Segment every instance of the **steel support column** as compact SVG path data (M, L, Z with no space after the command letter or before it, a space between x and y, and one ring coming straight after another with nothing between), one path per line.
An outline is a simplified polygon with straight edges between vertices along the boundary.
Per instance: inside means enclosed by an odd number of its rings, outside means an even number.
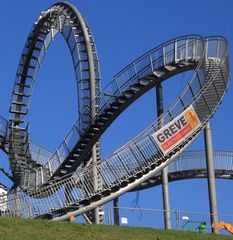
M92 119L95 117L96 113L97 102L96 89L96 82L95 69L91 42L89 36L87 35L88 36L84 36L87 49L88 59L89 68L90 80L90 105L91 113L90 111L91 119ZM94 220L96 224L100 224L100 211L101 211L99 207L98 207L94 209ZM93 173L94 177L94 190L97 191L98 191L99 187L98 174L96 169L95 168ZM95 144L92 149L92 162L95 163L97 162L97 153L96 144ZM87 33L87 32L88 31L84 32Z
M217 208L216 190L215 181L215 177L214 160L213 156L212 137L210 123L208 122L204 130L205 149L206 155L207 174L208 180L209 201L209 202L211 218L211 224L215 223L216 224L218 223ZM212 228L212 232L214 233L218 233L218 229L216 228Z
M89 77L90 97L90 111L91 119L95 118L96 112L96 108L98 108L97 100L98 96L96 96L96 78L94 61L93 54L93 43L92 43L88 32L88 28L84 20L81 15L78 11L76 11L76 15L80 17L79 18L80 24L83 30L83 33L88 57L89 73ZM93 211L94 215L94 222L97 224L103 223L103 220L100 221L100 215L102 212L102 207L98 207ZM99 178L98 173L96 168L95 167L93 171L94 181L93 185L95 191L98 191L100 187L99 184ZM92 149L92 163L96 163L98 159L97 152L97 148L96 144L95 144Z
M162 187L163 199L164 217L164 223L165 229L171 229L171 225L170 208L169 194L168 183L168 171L166 166L165 168L163 168L161 172L162 178ZM156 92L157 108L157 113L158 119L163 113L163 96L161 83L158 84L156 88ZM163 119L160 119L158 122L159 127L160 129L163 125Z
M98 175L97 170L94 166L93 171L93 178L94 190L97 191L98 191L99 186L98 179ZM93 219L95 224L100 224L100 218L99 213L100 215L100 210L98 206L97 208L95 208L93 212L94 214L94 219ZM97 162L97 156L96 149L96 145L94 145L92 149L92 162L95 163Z
M118 197L114 199L113 202L113 206L114 208L113 207L114 211L114 225L119 226L120 225L119 216L119 198Z
M176 218L176 228L177 230L181 230L180 217L180 212L178 211L175 212Z

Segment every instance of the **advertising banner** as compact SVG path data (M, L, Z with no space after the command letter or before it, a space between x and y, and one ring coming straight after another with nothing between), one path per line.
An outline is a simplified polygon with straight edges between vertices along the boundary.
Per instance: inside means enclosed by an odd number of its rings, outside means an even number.
M180 144L183 140L192 134L197 128L201 126L201 123L195 111L192 106L191 106L187 108L187 109L174 119L168 124L163 127L158 131L152 135L152 136L164 155L170 151L175 147Z

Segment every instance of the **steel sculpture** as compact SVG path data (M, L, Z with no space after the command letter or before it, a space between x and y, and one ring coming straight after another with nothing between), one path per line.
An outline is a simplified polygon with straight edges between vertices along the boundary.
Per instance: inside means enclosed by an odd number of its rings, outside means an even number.
M97 52L89 26L75 7L68 3L57 3L41 14L35 23L27 39L19 64L10 105L11 119L8 121L2 117L0 123L1 149L9 155L10 167L15 186L4 198L0 199L0 204L7 205L7 209L2 215L32 218L50 218L54 220L63 220L76 215L83 214L129 191L149 187L160 183L157 180L158 172L169 164L170 168L180 161L186 158L188 164L192 164L192 153L182 154L204 128L217 109L227 89L229 78L229 69L228 46L227 41L223 36L204 37L197 35L189 35L176 38L162 44L149 51L120 71L104 89L100 89L100 77ZM62 34L69 47L73 63L78 91L78 105L79 118L56 151L52 152L31 141L28 136L28 122L26 118L29 108L30 99L38 70L50 44L58 33ZM121 113L136 100L151 89L175 75L188 70L193 70L193 75L175 101L159 118L131 141L106 158L100 158L98 141L102 134ZM170 142L165 152L155 139L159 131L163 131L164 137ZM176 171L170 171L170 180L176 180L185 177L181 175L176 176ZM169 127L170 134L159 125L162 119L164 128ZM192 173L192 167L183 170L187 172L187 176ZM187 116L179 122L174 122L183 115ZM186 124L193 129L187 132ZM204 176L199 173L190 177ZM203 158L203 153L194 156ZM182 135L179 131L184 126L186 130L182 129Z

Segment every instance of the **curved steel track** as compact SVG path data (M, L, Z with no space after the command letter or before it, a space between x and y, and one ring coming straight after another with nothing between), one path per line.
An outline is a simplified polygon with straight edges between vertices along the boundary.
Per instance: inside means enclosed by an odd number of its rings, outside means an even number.
M57 3L42 14L35 23L25 45L18 69L12 97L10 111L12 115L7 133L3 139L5 148L8 152L11 168L16 186L20 186L22 190L15 190L8 193L7 197L1 199L0 204L7 204L10 210L3 213L9 215L34 218L50 215L54 220L61 220L66 219L72 214L76 215L84 213L128 191L139 188L156 178L159 171L179 156L195 139L203 129L218 107L227 89L229 78L228 44L225 38L218 36L204 38L198 35L188 35L173 39L156 47L133 62L115 76L108 86L101 91L99 87L99 70L97 53L90 29L81 15L73 6L67 3ZM73 61L78 88L79 118L56 151L52 153L29 141L26 117L37 72L49 45L58 32L63 35L69 47ZM91 156L92 149L100 137L116 118L132 103L152 88L175 75L188 70L193 70L193 75L172 105L154 122L135 138L109 156L93 164L87 162ZM200 123L195 129L167 152L163 153L153 137L159 131L161 120L166 127L191 107L195 111ZM101 187L96 186L96 178L101 182ZM88 164L83 167L83 161Z
M86 108L90 108L92 103L98 110L99 80L100 80L99 71L98 58L94 41L89 27L79 12L73 5L64 2L55 4L41 15L35 23L27 39L20 61L12 94L10 109L10 113L12 114L9 135L9 153L11 169L18 185L24 186L26 181L24 178L33 179L27 174L36 175L36 164L32 161L29 149L28 132L28 124L26 120L26 116L29 109L29 105L37 73L41 65L43 59L51 43L58 33L62 34L69 48L72 59L78 91L78 106L79 118L85 118L85 120L79 121L75 126L75 130L77 134L83 132L89 126L91 119L95 116L95 111L87 112ZM49 175L51 170L49 166L45 170L45 176ZM56 155L56 161L59 161L63 155L61 152L61 156Z

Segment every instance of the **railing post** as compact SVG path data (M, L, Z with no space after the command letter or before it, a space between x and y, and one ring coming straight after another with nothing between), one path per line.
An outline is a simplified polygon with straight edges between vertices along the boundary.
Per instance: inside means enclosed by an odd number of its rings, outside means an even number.
M113 225L112 222L112 210L111 206L108 206L108 219L109 225Z
M60 164L62 163L60 154L58 150L56 150L57 156L58 156L58 160Z
M188 44L189 40L187 36L186 41L186 45L185 49L186 47L185 52L185 60L189 59L188 58Z
M220 44L220 40L218 38L217 42L217 46L216 55L218 59L219 56L219 52Z
M51 158L52 159L51 157L48 161L48 165L49 171L50 176L52 176L51 162Z
M121 97L123 95L122 92L120 85L117 78L118 77L114 78L115 81L119 90Z
M92 149L92 161L95 165L93 167L93 178L94 190L96 193L99 189L98 176L99 178L98 173L96 168L97 162L97 157L96 144L95 144ZM99 218L100 208L98 207L94 209L94 220L96 224L100 224L100 216Z
M175 40L174 43L174 61L176 64L177 60L177 40Z
M218 224L217 207L216 191L215 180L215 174L214 163L213 154L212 141L212 137L210 123L208 122L204 130L205 149L206 155L206 160L208 179L209 201L211 218L211 226L214 222L216 225ZM212 232L215 233L219 233L217 228L212 228Z
M177 230L181 230L180 217L180 211L175 211L176 219L176 228Z
M15 213L16 217L20 217L21 213L20 208L20 194L19 193L20 189L18 186L15 190L15 194L14 192L15 196L14 195L15 199Z
M154 69L153 66L153 62L151 54L149 56L150 60L151 68L152 73Z
M163 63L165 67L166 65L166 50L164 45L163 47Z
M205 53L205 57L209 56L208 55L208 44L209 46L208 38L206 39L205 48L206 46Z
M164 221L165 229L171 229L171 225L170 208L169 198L168 179L168 168L167 166L163 168L161 172L162 176L162 186L163 198L164 216ZM157 115L160 119L158 123L158 127L161 128L163 125L163 119L160 118L163 113L163 101L162 88L161 83L159 83L156 88L156 92L157 108Z
M43 168L43 167L40 168L41 174L41 184L45 183L44 182Z
M119 216L119 199L118 197L114 199L113 202L113 206L114 208L113 207L114 213L114 225L118 226L120 225Z

